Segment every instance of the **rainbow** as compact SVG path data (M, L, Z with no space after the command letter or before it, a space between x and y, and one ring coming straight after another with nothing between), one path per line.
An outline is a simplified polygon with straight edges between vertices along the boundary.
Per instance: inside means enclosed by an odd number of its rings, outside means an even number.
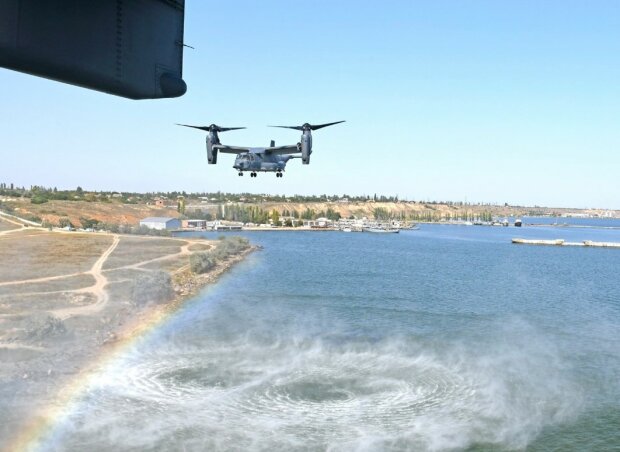
M157 330L174 317L186 300L179 300L171 304L149 310L144 315L137 318L127 327L127 331L119 340L103 346L103 351L96 360L90 363L73 378L59 393L56 404L35 415L31 421L9 442L7 451L36 451L44 449L55 449L54 444L61 440L61 428L77 410L81 397L97 384L105 374L109 372L127 350L139 343L145 341Z

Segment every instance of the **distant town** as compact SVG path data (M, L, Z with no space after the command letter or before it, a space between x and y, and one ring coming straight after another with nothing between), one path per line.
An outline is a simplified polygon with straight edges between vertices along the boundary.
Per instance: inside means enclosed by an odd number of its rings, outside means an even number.
M106 191L91 191L78 187L72 191L40 186L18 187L8 183L0 183L0 211L44 227L144 234L162 234L176 230L229 230L286 228L360 230L365 227L402 228L425 222L497 225L505 225L509 218L542 217L620 218L620 211L605 209L577 209L531 206L516 206L507 204L471 203L456 201L436 201L406 200L381 194L365 195L280 195L241 193L193 193L179 192L137 193Z

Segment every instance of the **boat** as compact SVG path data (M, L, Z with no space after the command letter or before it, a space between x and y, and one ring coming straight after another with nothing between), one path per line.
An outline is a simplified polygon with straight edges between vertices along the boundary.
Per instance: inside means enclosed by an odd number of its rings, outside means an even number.
M390 228L370 227L366 227L362 229L363 232L380 233L399 233L400 230L396 228Z
M514 225L516 227L522 227L522 220L518 218L518 219L515 220Z
M550 240L536 240L516 238L513 238L511 243L518 244L543 245L560 246L566 242L562 239Z

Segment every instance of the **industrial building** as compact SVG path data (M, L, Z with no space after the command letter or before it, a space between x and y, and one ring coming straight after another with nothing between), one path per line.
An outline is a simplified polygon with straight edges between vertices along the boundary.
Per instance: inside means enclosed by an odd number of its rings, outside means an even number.
M171 230L180 229L181 223L179 219L168 217L151 217L140 220L140 227L144 226L151 229L162 230Z
M186 220L182 220L182 228L185 229L203 229L203 230L207 228L207 222L206 220L196 219L190 219Z

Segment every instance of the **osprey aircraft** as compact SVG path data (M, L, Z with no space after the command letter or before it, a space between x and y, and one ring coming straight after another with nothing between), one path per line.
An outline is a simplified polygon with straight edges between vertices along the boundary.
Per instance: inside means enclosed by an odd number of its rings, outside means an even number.
M288 160L295 158L301 158L303 164L309 164L312 151L312 131L340 123L345 122L344 120L325 124L313 125L306 123L301 126L269 126L274 127L287 128L302 131L301 141L292 145L276 146L272 139L269 147L247 147L224 145L220 141L217 133L242 129L246 127L221 127L215 124L207 126L196 126L181 124L176 125L194 128L208 132L206 139L207 158L209 164L216 164L218 152L236 154L236 158L233 166L241 177L244 172L250 172L250 177L257 177L257 172L275 172L277 177L282 178ZM297 156L292 154L302 154Z

